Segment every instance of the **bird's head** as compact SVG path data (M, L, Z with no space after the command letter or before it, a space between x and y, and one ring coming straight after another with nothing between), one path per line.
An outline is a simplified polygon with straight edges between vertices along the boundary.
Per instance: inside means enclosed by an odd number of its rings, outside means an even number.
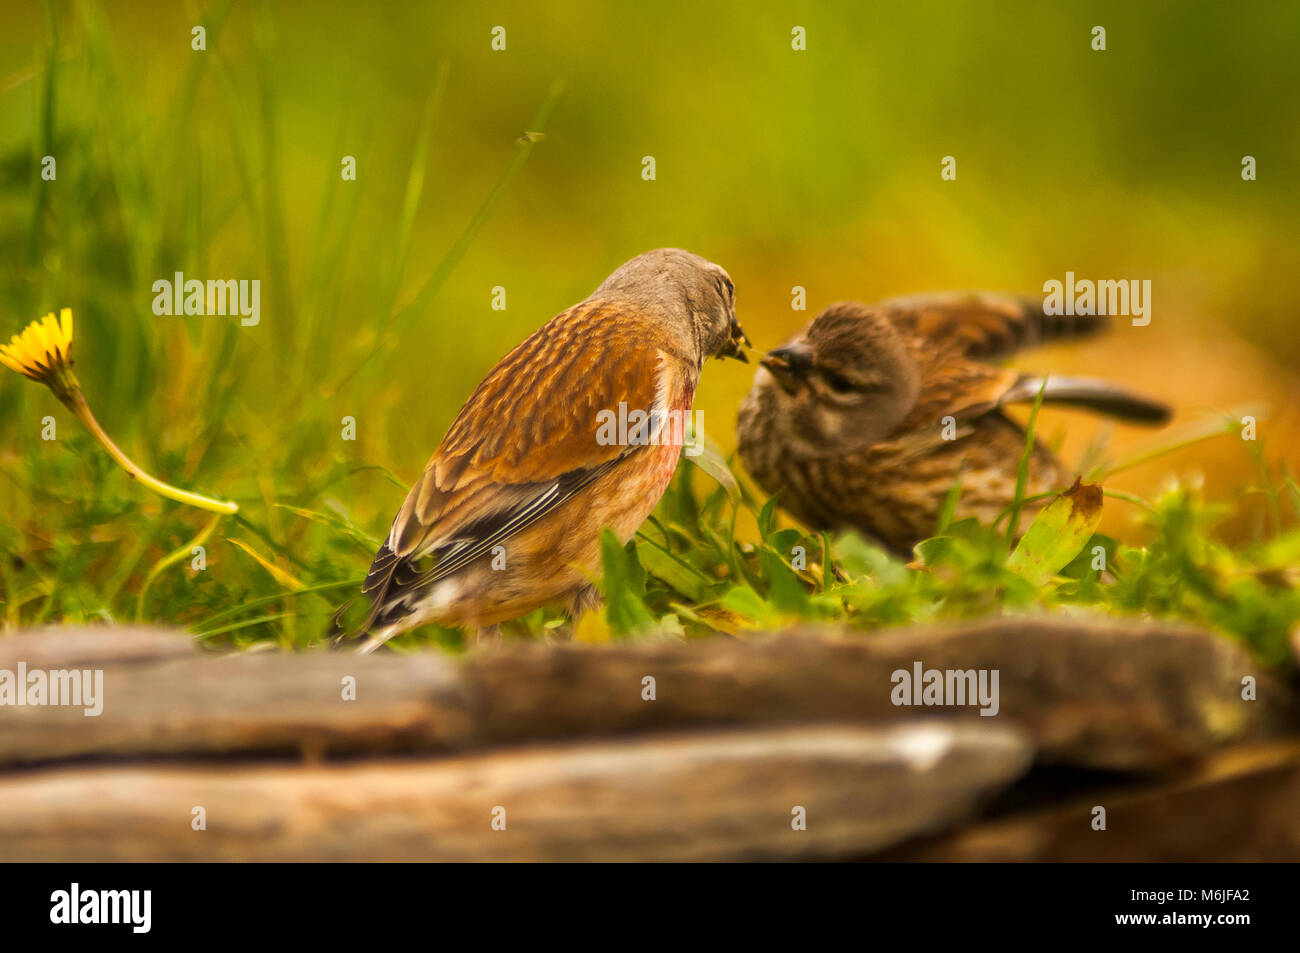
M592 298L614 298L632 303L660 316L691 352L698 366L709 357L731 357L747 363L743 348L750 345L736 318L734 284L725 270L709 260L681 249L663 248L639 255L618 268L593 293Z
M804 457L835 455L877 443L887 438L913 408L921 385L917 364L885 314L852 301L829 306L791 342L766 354L756 372L754 390L770 415L772 428L792 453Z

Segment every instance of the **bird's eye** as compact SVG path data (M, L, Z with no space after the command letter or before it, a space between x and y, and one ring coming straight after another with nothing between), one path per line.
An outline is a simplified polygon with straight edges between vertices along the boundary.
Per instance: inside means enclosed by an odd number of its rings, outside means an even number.
M853 383L841 374L834 372L825 372L823 376L826 382L831 389L837 393L848 393L855 389Z

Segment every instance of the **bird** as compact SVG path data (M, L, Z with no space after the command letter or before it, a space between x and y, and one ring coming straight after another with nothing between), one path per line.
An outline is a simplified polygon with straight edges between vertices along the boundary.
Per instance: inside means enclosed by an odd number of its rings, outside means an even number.
M748 341L735 314L735 284L722 266L678 248L661 248L636 256L612 272L589 297L556 315L499 361L470 395L405 499L371 565L360 592L371 601L362 624L347 632L340 622L349 602L334 615L334 645L354 643L366 654L401 632L429 622L475 630L483 642L499 634L496 625L551 604L566 606L573 618L601 601L592 580L599 575L601 530L607 527L625 544L655 507L673 475L684 443L682 420L689 415L705 359L731 357L747 364ZM621 413L639 426L609 427L610 415Z
M871 306L850 300L829 306L788 343L764 355L738 414L738 456L747 471L764 491L778 496L778 505L812 528L832 531L852 529L903 556L937 531L946 499L961 480L954 518L974 517L990 525L1013 500L1027 431L1004 411L1011 404L1033 403L1041 389L1044 403L1071 405L1138 424L1159 425L1170 419L1170 407L1102 380L1018 372L995 362L1038 342L1091 335L1106 329L1106 317L1047 315L1040 299L983 292L955 292L892 298ZM1048 494L1070 486L1073 474L1050 449L1034 441L1025 496ZM1026 506L1027 516L1047 503Z

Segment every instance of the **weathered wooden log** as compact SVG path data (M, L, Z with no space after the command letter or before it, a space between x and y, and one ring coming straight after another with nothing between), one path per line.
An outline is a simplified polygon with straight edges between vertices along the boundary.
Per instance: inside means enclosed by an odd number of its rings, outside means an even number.
M411 656L360 657L335 653L285 654L246 654L104 668L102 714L88 717L81 707L0 707L0 764L42 762L86 755L126 757L223 755L241 753L322 755L441 749L466 742L475 735L474 720L456 662L433 652Z
M1286 689L1243 649L1219 635L1178 624L1060 617L1001 617L973 623L866 632L835 626L800 626L774 637L680 643L645 642L599 650L573 644L470 655L465 669L484 742L643 730L704 723L747 724L787 720L906 721L938 710L975 721L1011 722L1027 730L1044 761L1114 769L1150 769L1199 756L1230 740L1267 736L1296 726L1296 712ZM999 714L987 719L974 706L940 709L894 705L892 673L913 671L918 661L926 669L999 672ZM654 677L656 701L642 701L643 678ZM1256 701L1243 699L1244 676L1256 678Z
M47 626L0 637L0 669L14 670L20 660L30 668L67 668L122 663L153 661L197 656L198 650L192 638L179 630L149 626L124 625L120 626Z
M1231 749L1211 756L1183 777L1132 787L1113 787L1070 799L1062 804L993 821L977 822L889 850L878 859L901 861L1246 862L1300 861L1300 743L1293 740ZM1095 829L1095 807L1105 808L1105 830Z
M1031 761L1031 750L1019 734L1004 726L940 722L878 729L826 726L686 735L512 749L426 761L392 760L309 765L179 763L153 766L68 766L0 776L0 857L32 861L600 860L724 860L841 857L869 852L964 817L984 796L1018 778Z
M1064 618L1019 618L871 633L808 626L770 637L692 641L646 641L608 646L516 646L453 660L435 652L362 658L347 653L259 654L105 666L103 715L88 718L77 708L0 706L0 764L28 763L84 755L134 756L304 751L323 754L394 750L449 750L537 740L660 731L665 729L820 721L905 722L939 712L975 723L1011 723L1027 731L1045 761L1121 769L1153 769L1203 754L1228 741L1267 736L1296 724L1286 691L1243 650L1220 636L1178 625ZM984 718L977 707L895 706L893 672L912 672L918 662L926 669L998 672L998 714ZM1244 676L1256 678L1256 701L1242 699ZM345 700L344 680L355 678L356 701Z

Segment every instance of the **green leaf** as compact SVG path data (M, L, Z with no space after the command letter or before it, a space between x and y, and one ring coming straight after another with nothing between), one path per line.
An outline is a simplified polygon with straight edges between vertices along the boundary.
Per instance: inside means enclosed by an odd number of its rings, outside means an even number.
M784 613L799 615L805 615L809 608L808 594L803 584L794 571L787 566L781 557L770 551L764 550L759 553L760 566L769 583L769 594L772 602L778 610Z
M773 496L765 503L760 512L757 519L760 535L763 541L767 541L775 526L775 516L777 497Z
M839 563L851 580L867 576L882 585L904 585L910 574L902 562L894 558L878 546L867 541L853 532L847 532L839 537L835 544L835 551L838 555Z
M645 590L645 572L638 559L634 542L624 546L608 528L601 533L601 547L603 571L602 588L605 599L605 615L612 632L621 635L627 635L654 626L655 620L643 601Z
M919 542L912 548L916 561L926 566L933 566L944 560L952 550L953 544L953 538L949 536L936 536Z
M770 604L765 601L753 590L744 586L736 586L729 590L720 601L721 606L742 616L761 622L766 622L775 619L778 615Z
M1092 536L1100 521L1103 505L1101 484L1084 484L1078 479L1074 485L1040 512L1007 560L1006 568L1036 585L1043 585L1072 561Z
M697 442L690 448L695 452L685 454L687 459L709 475L724 489L728 498L734 503L738 503L741 498L739 484L721 454L714 448L705 444L697 436Z
M805 543L805 538L802 532L793 528L780 530L773 534L768 541L769 548L786 558L791 558L793 547Z
M1100 573L1092 567L1096 559L1094 552L1095 547L1101 547L1105 555L1105 566L1111 570L1115 565L1116 555L1119 549L1119 543L1111 537L1095 532L1085 543L1078 555L1061 570L1060 574L1079 579L1099 577Z
M662 581L674 590L694 602L700 602L710 597L709 579L705 576L652 541L645 539L645 545L639 546L637 552L646 570L653 576Z

